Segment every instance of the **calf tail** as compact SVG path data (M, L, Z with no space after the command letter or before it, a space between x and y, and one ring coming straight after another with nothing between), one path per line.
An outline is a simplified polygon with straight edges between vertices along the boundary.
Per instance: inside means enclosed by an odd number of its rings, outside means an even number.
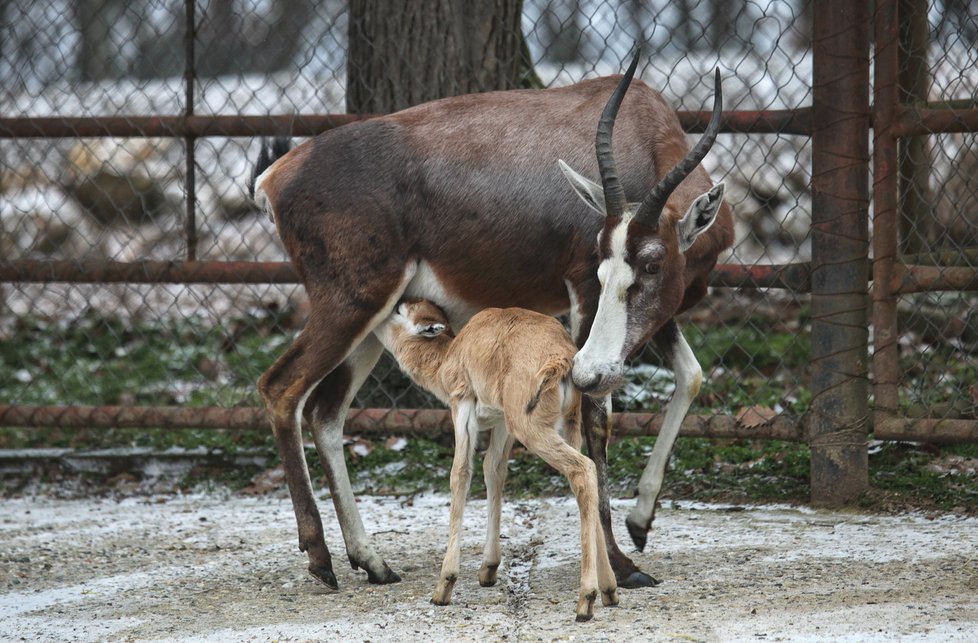
M538 404L543 393L551 389L556 388L559 384L571 370L573 365L572 358L564 356L554 356L547 361L537 374L537 378L540 382L538 389L527 405L526 410L527 415L532 414Z

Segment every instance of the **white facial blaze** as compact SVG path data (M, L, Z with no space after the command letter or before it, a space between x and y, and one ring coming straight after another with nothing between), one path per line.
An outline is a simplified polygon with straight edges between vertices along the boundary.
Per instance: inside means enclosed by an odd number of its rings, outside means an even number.
M595 318L586 343L575 358L575 380L586 380L588 375L616 375L620 372L627 329L627 291L635 282L633 269L625 260L625 246L630 214L626 214L610 236L610 256L602 261L598 268L598 277L601 284L601 291Z

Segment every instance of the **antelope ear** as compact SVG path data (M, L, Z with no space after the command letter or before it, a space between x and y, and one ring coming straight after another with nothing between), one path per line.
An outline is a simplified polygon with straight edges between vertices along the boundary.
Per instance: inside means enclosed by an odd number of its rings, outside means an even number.
M420 325L417 328L417 333L424 337L434 337L443 333L447 330L447 326L445 324L435 323Z
M564 175L580 198L591 208L606 217L606 205L602 186L588 179L577 172L562 160L558 160L558 164Z
M676 224L677 237L680 245L680 251L685 251L690 247L698 236L710 228L716 220L724 193L724 184L720 182L706 193L702 194L694 201L685 215Z

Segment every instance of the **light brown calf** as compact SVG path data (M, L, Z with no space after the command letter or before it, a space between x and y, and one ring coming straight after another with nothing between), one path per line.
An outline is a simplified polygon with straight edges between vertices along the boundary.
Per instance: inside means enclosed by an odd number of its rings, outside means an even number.
M480 426L490 425L491 435L484 462L489 517L483 561L479 576L481 586L494 586L500 558L499 533L502 495L510 449L515 439L567 477L580 508L582 557L580 590L576 611L578 622L593 618L593 604L600 588L603 605L617 605L617 586L598 519L598 493L595 463L580 453L581 396L569 378L577 348L562 325L552 317L520 308L488 308L475 315L455 337L444 312L426 299L401 302L389 319L376 330L377 336L411 378L451 407L456 443L451 478L450 529L448 547L432 602L438 605L448 605L460 570L460 536L464 507L471 480L473 455Z

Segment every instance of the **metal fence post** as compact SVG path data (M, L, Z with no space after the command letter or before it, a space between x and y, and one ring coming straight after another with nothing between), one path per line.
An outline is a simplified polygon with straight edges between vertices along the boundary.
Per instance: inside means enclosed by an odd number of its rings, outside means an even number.
M813 504L841 504L852 500L868 487L868 458L866 448L868 408L867 360L868 356L867 302L868 292L869 72L869 17L866 3L831 0L814 4L813 132L812 295L812 404L808 426L811 451L811 489Z
M892 130L899 101L898 22L898 0L880 0L876 5L874 20L875 33L874 104L873 124L874 132L874 192L873 239L874 261L873 316L874 338L873 366L874 384L874 427L880 429L886 420L895 417L899 406L899 367L897 313L897 297L893 293L892 279L898 264L898 146Z

